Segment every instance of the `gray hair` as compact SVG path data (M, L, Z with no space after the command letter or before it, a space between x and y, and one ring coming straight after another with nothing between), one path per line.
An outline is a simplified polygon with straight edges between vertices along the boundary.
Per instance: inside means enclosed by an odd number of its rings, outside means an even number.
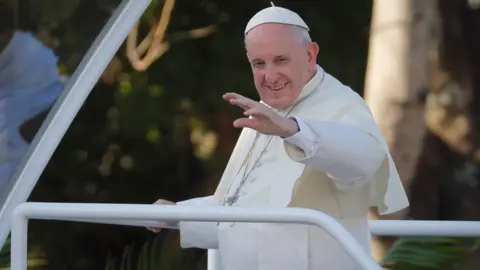
M302 27L297 26L293 26L292 30L293 32L294 39L299 42L304 46L306 46L310 43L312 42L310 35L308 30Z
M308 30L302 27L294 25L291 26L294 40L300 43L301 45L306 46L312 42L312 40L311 38ZM248 32L245 36L244 44L245 43L246 45L246 38L248 34Z

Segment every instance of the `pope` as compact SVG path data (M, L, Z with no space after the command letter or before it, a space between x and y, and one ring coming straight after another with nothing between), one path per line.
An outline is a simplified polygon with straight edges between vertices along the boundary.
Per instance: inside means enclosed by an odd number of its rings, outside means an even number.
M191 199L176 204L193 206L220 205L235 207L259 207L264 206L308 208L324 212L337 219L365 250L369 253L371 237L367 217L370 208L377 208L380 214L389 214L408 207L408 200L386 143L365 101L351 89L333 77L317 64L318 45L310 39L308 26L298 14L288 9L274 6L263 9L255 14L247 24L244 37L247 57L252 69L253 79L261 101L252 100L238 93L226 93L222 98L227 102L242 109L245 116L234 121L232 126L243 129L215 193L211 196ZM312 270L321 269L350 270L360 268L336 241L322 229L307 225L286 224L189 222L179 222L181 244L183 248L218 249L223 268L230 270L258 269L265 270ZM160 199L157 204L175 204ZM148 228L157 232L160 228Z

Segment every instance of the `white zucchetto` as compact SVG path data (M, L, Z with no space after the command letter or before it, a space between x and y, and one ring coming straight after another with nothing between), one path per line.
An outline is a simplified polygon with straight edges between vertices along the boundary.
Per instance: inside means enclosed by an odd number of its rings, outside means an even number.
M250 20L247 25L245 31L245 35L252 29L257 26L262 24L269 23L278 23L298 26L309 30L309 28L301 17L296 13L288 9L280 7L274 6L272 2L272 6L264 9L255 14Z

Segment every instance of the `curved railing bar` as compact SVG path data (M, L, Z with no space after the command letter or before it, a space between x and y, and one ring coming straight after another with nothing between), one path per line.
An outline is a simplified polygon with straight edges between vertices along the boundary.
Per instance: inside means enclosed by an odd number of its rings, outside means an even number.
M11 258L11 265L13 270L27 270L27 228L29 219L63 219L90 220L94 219L103 220L130 220L185 221L226 222L271 223L290 223L315 225L323 229L339 242L353 259L365 270L380 270L381 268L356 240L351 236L337 220L321 212L308 209L294 208L249 208L214 206L197 207L187 206L161 206L155 205L121 204L75 203L42 203L30 202L19 205L14 211L12 217Z

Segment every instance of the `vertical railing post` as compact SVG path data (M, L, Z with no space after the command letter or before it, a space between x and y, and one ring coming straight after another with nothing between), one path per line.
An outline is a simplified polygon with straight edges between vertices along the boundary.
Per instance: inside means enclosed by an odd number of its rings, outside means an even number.
M207 263L207 270L222 270L220 261L219 252L217 249L209 249L208 251L207 258L208 262Z
M15 210L12 214L11 226L16 230L12 230L12 239L15 239L15 241L11 241L11 248L10 252L12 269L10 270L27 270L28 256L28 218L24 215L22 211Z

